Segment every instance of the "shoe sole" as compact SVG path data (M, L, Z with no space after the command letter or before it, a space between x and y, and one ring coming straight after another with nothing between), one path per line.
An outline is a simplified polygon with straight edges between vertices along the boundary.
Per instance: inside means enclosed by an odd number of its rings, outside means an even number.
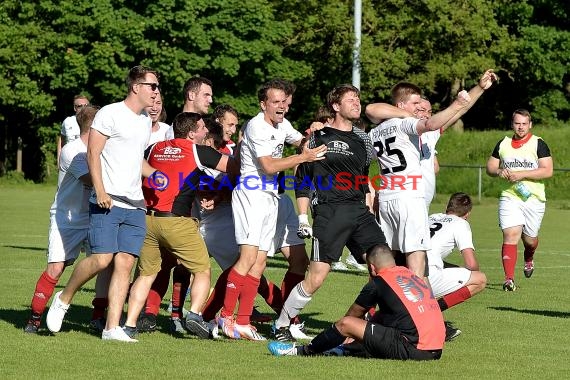
M187 320L186 323L186 327L189 332L190 333L202 339L207 339L210 337L210 333L209 329L203 327L199 322L191 320Z

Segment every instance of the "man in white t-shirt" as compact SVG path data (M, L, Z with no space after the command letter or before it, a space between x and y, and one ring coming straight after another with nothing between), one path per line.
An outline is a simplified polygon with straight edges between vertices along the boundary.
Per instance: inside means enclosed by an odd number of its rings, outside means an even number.
M128 290L131 271L142 246L146 231L145 215L146 211L142 190L141 176L151 177L157 186L165 183L143 158L151 134L151 119L144 111L146 107L151 106L160 90L157 72L144 66L134 66L127 75L128 95L124 101L111 104L102 108L94 119L88 142L87 159L92 180L94 192L90 199L90 216L89 241L92 255L81 261L75 268L65 288L55 296L46 319L48 328L53 332L58 332L73 296L86 282L113 263L113 272L109 286L109 305L106 324L102 334L102 339L135 342L119 325L121 315Z
M479 265L475 255L471 229L468 220L472 207L471 197L464 193L455 193L450 197L445 213L432 214L429 218L431 241L431 249L427 251L429 267L429 280L435 297L439 299L439 304L442 311L465 301L485 289L487 281L485 274L479 270ZM464 267L444 265L444 259L450 255L456 247L463 257Z
M265 340L250 323L250 319L262 272L252 270L259 256L264 260L270 247L275 231L278 206L278 195L277 176L279 172L304 162L323 159L320 154L326 152L326 147L322 146L312 149L304 148L301 154L297 154L287 157L282 157L285 142L298 146L304 137L289 125L283 123L287 98L287 87L282 80L274 80L263 85L258 92L258 98L262 112L250 120L245 129L240 147L241 176L232 196L232 208L235 225L236 241L240 247L240 257L228 274L227 289L222 310L218 319L219 325L226 336L236 339L243 338L251 340ZM239 298L239 307L236 321L233 313Z
M57 157L59 163L59 158L61 153L62 147L66 144L80 137L80 127L77 121L76 116L81 109L89 104L89 99L84 95L79 94L74 97L73 104L75 115L70 116L64 119L61 128L60 134L57 140Z
M418 147L411 141L410 136L420 136L425 132L438 130L453 118L458 118L470 108L487 87L491 86L496 77L492 70L487 70L478 83L469 93L463 91L458 94L458 98L446 109L427 119L416 119L421 107L421 89L411 83L401 82L392 89L392 98L394 105L414 115L414 117L388 119L372 130L369 134L376 150L382 177L382 183L379 187L379 211L382 227L388 243L393 251L398 251L405 255L407 265L418 277L424 277L426 266L426 250L430 248L429 241L428 215L425 200L425 185L423 180ZM378 112L378 104L372 104L366 107L366 116L376 124L384 119L384 115Z
M98 108L87 106L81 108L77 115L80 131L79 138L65 145L62 149L59 164L58 187L53 204L50 209L50 221L47 259L48 263L46 268L37 281L31 304L31 316L23 330L28 333L37 333L43 313L59 279L67 266L72 265L79 255L82 249L88 253L87 236L89 225L89 205L88 200L91 193L91 182L86 157L89 130Z

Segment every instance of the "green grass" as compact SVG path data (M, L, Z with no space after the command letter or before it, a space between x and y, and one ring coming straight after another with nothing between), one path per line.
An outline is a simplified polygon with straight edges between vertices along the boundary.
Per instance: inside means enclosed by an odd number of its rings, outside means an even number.
M208 379L329 379L345 377L356 378L419 378L423 379L492 378L513 379L528 378L555 379L566 378L570 372L568 342L570 338L570 312L568 299L569 237L565 232L570 211L549 206L543 224L539 249L536 258L537 268L532 279L523 279L520 258L517 272L519 289L512 294L501 291L502 271L499 257L500 237L497 221L495 200L486 199L473 210L472 223L475 243L482 269L487 273L489 284L483 293L445 313L445 318L454 322L464 332L457 340L446 345L442 359L437 362L424 363L340 358L277 358L270 356L264 344L242 341L203 341L191 338L176 339L167 334L167 315L163 310L159 318L160 332L140 336L139 344L107 343L87 331L94 285L91 281L76 297L61 331L55 337L45 331L34 337L22 333L35 283L45 266L49 206L55 189L49 186L26 185L19 187L8 186L0 188L0 205L2 212L0 223L0 255L3 264L0 270L0 332L1 336L0 375L1 379L24 378L165 378L182 377ZM315 334L344 313L367 278L363 273L333 273L303 313L311 334ZM285 267L283 259L270 259L267 274L273 281L280 281ZM443 208L445 197L440 195L431 209L435 212ZM258 299L261 311L270 312L262 301ZM58 287L65 283L71 271L67 271ZM261 333L268 334L269 325L260 327Z

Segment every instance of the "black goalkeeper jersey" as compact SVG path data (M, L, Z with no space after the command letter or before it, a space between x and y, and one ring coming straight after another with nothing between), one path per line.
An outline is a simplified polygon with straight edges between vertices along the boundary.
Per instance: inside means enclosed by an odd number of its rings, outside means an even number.
M351 132L335 129L330 127L326 127L313 133L308 143L309 148L313 148L323 144L327 146L327 152L324 160L301 164L297 170L296 177L296 197L311 197L313 205L332 203L342 203L365 202L365 194L369 192L368 185L368 171L373 158L373 150L371 141L367 134L354 126Z

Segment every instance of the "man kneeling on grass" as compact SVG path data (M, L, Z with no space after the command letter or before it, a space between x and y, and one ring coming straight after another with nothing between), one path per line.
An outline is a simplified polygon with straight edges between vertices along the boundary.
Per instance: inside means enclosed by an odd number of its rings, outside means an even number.
M270 342L268 348L273 355L315 355L319 354L359 356L387 359L412 360L435 360L441 357L445 336L445 326L439 306L426 283L405 267L396 266L392 253L387 246L377 245L367 255L368 268L372 277L371 281L365 285L345 316L315 337L308 345L297 346L293 343ZM369 321L364 319L366 312L377 304L380 308ZM348 337L355 341L349 344L343 344Z

